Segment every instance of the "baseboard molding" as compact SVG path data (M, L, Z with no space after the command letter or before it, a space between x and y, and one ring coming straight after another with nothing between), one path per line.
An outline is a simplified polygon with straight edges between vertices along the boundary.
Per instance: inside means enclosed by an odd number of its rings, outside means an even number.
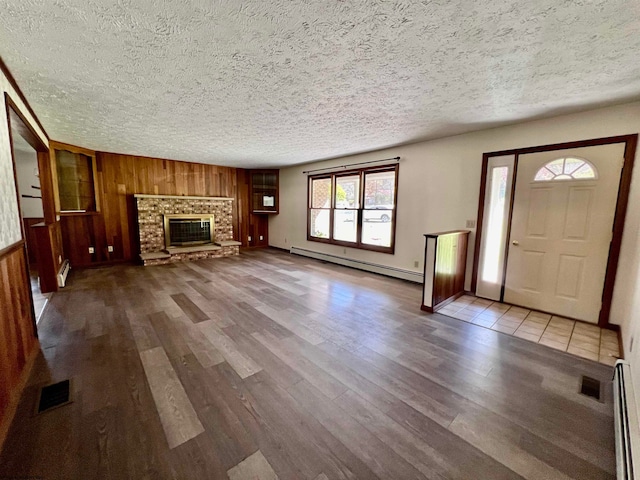
M27 382L29 378L36 359L40 350L40 345L37 340L26 362L18 382L10 396L4 419L0 425L0 452L2 449L17 410L18 405Z
M289 251L292 254L308 257L353 268L413 282L422 284L423 280L423 274L418 272L367 262L309 250L298 247L291 247Z

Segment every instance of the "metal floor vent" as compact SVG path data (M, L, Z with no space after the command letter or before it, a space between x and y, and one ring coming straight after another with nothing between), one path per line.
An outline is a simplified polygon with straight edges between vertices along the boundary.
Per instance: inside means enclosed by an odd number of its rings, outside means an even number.
M37 406L37 413L41 413L57 407L65 405L71 402L70 385L70 381L69 379L43 387L41 388Z
M595 398L596 400L600 400L601 394L601 383L599 380L586 376L582 376L581 381L580 393L587 396Z

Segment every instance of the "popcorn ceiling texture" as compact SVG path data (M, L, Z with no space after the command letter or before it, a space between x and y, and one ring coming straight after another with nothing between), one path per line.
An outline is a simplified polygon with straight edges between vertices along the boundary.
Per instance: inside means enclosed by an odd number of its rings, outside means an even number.
M164 224L164 215L173 214L214 214L215 231L214 236L215 241L233 240L233 226L232 199L223 199L183 198L171 196L136 197L140 247L141 254L165 251ZM172 254L170 259L145 260L144 265L154 265L174 262L235 255L239 255L239 246L228 246L216 251Z
M5 248L21 240L22 236L14 177L8 126L4 93L8 93L21 112L43 141L47 142L46 137L37 125L2 72L0 72L0 198L0 250Z
M332 157L495 126L509 122L550 115L639 98L640 75L638 22L640 3L635 0L539 0L535 1L489 0L458 2L447 0L198 0L68 0L62 1L0 0L0 52L53 139L98 150L237 166L279 166Z

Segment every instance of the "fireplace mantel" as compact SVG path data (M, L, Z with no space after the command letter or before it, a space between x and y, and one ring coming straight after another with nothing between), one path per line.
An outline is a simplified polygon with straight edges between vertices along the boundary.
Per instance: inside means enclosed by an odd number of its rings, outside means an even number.
M227 201L233 201L236 200L232 197L214 197L192 196L170 195L161 195L139 194L134 194L134 198L151 199L173 199L196 200L204 200Z

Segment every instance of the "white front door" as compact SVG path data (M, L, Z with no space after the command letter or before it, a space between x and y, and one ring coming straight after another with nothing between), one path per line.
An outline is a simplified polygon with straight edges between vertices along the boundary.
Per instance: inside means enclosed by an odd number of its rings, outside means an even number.
M511 232L508 244L508 254L504 298L505 302L597 324L599 315L616 205L625 144L614 144L520 155L518 160Z

